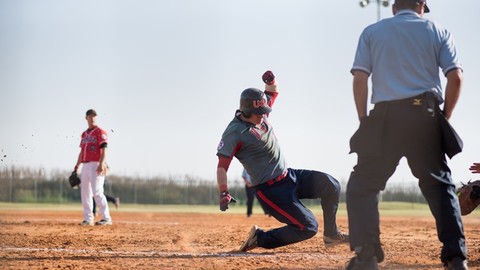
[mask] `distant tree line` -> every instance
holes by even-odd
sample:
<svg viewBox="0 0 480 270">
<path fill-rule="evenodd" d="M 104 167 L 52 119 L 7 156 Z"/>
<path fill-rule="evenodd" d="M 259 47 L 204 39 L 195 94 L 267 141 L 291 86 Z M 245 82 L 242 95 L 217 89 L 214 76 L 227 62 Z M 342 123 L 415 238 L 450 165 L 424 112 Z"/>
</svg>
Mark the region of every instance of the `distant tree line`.
<svg viewBox="0 0 480 270">
<path fill-rule="evenodd" d="M 165 177 L 138 177 L 111 175 L 106 176 L 105 193 L 117 197 L 121 197 L 122 203 L 141 204 L 176 204 L 199 205 L 210 205 L 218 203 L 218 189 L 215 179 L 202 179 L 189 175 Z M 54 170 L 48 173 L 43 169 L 9 166 L 11 167 L 0 167 L 0 201 L 7 202 L 48 203 L 80 202 L 80 190 L 71 188 L 68 182 L 69 171 Z M 417 186 L 395 186 L 389 187 L 381 193 L 381 200 L 425 203 L 425 199 L 421 195 Z M 242 179 L 229 179 L 229 188 L 232 195 L 242 204 L 246 202 L 245 189 Z M 340 200 L 345 202 L 345 190 L 346 184 L 342 183 L 342 192 Z M 320 200 L 306 200 L 305 204 L 318 204 Z"/>
</svg>

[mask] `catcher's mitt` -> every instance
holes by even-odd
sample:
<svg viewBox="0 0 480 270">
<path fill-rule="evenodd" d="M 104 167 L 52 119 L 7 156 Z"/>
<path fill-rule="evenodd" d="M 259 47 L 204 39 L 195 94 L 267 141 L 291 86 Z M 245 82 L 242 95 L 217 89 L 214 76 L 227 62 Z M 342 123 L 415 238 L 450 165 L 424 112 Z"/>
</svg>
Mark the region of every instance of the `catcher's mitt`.
<svg viewBox="0 0 480 270">
<path fill-rule="evenodd" d="M 467 215 L 473 211 L 479 204 L 480 206 L 480 180 L 475 180 L 474 182 L 470 181 L 466 184 L 462 183 L 462 187 L 461 187 L 457 190 L 457 194 L 458 196 L 462 215 Z"/>
<path fill-rule="evenodd" d="M 78 176 L 76 171 L 73 171 L 68 180 L 69 180 L 69 182 L 72 188 L 73 188 L 79 185 L 81 181 L 79 177 Z"/>
</svg>

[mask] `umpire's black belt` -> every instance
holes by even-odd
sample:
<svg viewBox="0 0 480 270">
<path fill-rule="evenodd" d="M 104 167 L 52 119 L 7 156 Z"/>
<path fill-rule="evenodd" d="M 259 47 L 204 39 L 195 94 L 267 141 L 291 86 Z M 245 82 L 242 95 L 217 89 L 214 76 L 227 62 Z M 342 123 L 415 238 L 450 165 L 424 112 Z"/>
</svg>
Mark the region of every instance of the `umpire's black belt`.
<svg viewBox="0 0 480 270">
<path fill-rule="evenodd" d="M 404 99 L 388 101 L 380 102 L 378 103 L 391 104 L 401 104 L 408 105 L 421 106 L 424 98 L 424 94 L 422 94 L 420 95 Z"/>
</svg>

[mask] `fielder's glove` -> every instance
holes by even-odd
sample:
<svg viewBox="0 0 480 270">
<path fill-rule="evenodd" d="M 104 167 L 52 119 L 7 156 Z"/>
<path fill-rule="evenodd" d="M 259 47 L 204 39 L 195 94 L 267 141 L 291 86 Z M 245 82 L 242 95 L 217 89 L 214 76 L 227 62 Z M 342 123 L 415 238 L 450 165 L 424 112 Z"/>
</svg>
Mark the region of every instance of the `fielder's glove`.
<svg viewBox="0 0 480 270">
<path fill-rule="evenodd" d="M 462 215 L 467 215 L 473 211 L 479 204 L 480 206 L 480 180 L 475 180 L 474 182 L 470 181 L 466 184 L 462 183 L 462 187 L 461 187 L 457 190 L 457 194 L 458 196 Z"/>
<path fill-rule="evenodd" d="M 236 203 L 236 199 L 230 195 L 231 194 L 227 191 L 220 193 L 220 200 L 219 202 L 220 206 L 220 210 L 222 211 L 226 211 L 228 208 L 228 204 L 232 203 Z"/>
<path fill-rule="evenodd" d="M 72 188 L 73 188 L 79 185 L 81 182 L 80 178 L 78 176 L 76 171 L 73 171 L 68 180 L 69 180 L 69 182 Z"/>
</svg>

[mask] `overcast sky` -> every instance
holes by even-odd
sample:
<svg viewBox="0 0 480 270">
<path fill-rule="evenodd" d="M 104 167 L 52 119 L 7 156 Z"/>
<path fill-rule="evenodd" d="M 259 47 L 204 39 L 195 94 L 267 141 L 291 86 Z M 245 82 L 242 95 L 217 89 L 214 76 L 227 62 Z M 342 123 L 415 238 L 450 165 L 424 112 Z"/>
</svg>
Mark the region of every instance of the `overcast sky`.
<svg viewBox="0 0 480 270">
<path fill-rule="evenodd" d="M 36 168 L 70 170 L 74 167 L 79 150 L 80 133 L 88 127 L 84 116 L 87 109 L 94 108 L 98 113 L 98 123 L 109 135 L 109 164 L 114 174 L 146 177 L 188 175 L 214 180 L 217 162 L 216 149 L 222 133 L 238 107 L 241 90 L 250 87 L 263 87 L 260 77 L 269 68 L 276 74 L 280 93 L 270 118 L 290 167 L 321 170 L 330 173 L 341 181 L 346 181 L 356 161 L 356 154 L 349 155 L 349 139 L 358 126 L 352 93 L 351 67 L 358 38 L 363 28 L 377 20 L 377 5 L 375 1 L 363 9 L 356 0 L 329 1 L 309 0 L 286 1 L 282 0 L 192 0 L 32 1 L 2 0 L 0 6 L 0 166 L 27 166 Z M 437 21 L 453 33 L 464 69 L 464 88 L 451 122 L 465 141 L 464 151 L 449 162 L 456 184 L 476 177 L 467 170 L 472 161 L 480 162 L 480 141 L 478 137 L 480 55 L 478 51 L 480 18 L 480 0 L 455 1 L 427 1 L 431 11 L 426 17 Z M 413 177 L 403 159 L 391 182 L 414 182 Z M 241 168 L 236 160 L 229 171 L 230 178 L 240 178 Z M 391 8 L 380 7 L 381 17 L 392 17 Z"/>
</svg>

